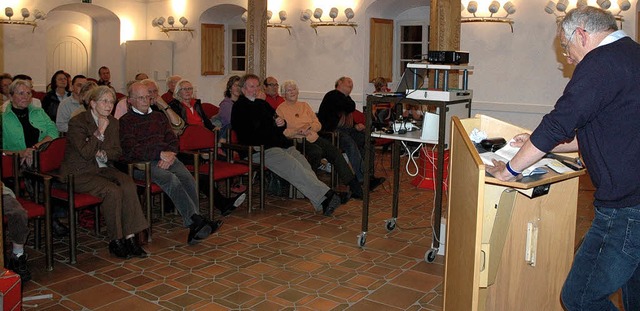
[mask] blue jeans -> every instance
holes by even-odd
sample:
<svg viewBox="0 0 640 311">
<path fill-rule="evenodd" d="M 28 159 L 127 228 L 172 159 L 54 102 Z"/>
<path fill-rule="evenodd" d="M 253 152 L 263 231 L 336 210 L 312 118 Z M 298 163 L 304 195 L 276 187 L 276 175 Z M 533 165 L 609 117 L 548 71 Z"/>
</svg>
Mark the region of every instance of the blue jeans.
<svg viewBox="0 0 640 311">
<path fill-rule="evenodd" d="M 153 183 L 157 184 L 170 198 L 183 219 L 184 225 L 188 227 L 192 223 L 191 216 L 195 214 L 199 214 L 199 196 L 196 190 L 196 186 L 194 177 L 186 168 L 183 163 L 176 159 L 174 163 L 166 170 L 158 167 L 158 161 L 150 161 L 150 167 L 151 179 Z M 136 171 L 136 178 L 140 178 L 144 179 L 144 172 L 140 171 Z"/>
<path fill-rule="evenodd" d="M 359 131 L 352 127 L 348 128 L 344 127 L 340 127 L 335 131 L 339 132 L 339 139 L 340 149 L 342 149 L 347 156 L 352 167 L 355 175 L 359 182 L 364 182 L 364 160 L 365 152 L 364 148 L 365 142 L 365 138 L 364 131 Z M 372 157 L 370 174 L 373 175 L 373 165 L 374 161 L 373 144 L 372 145 Z"/>
<path fill-rule="evenodd" d="M 595 208 L 595 215 L 591 227 L 587 233 L 576 255 L 571 269 L 562 290 L 561 298 L 566 310 L 617 310 L 608 297 L 621 288 L 623 292 L 623 303 L 626 311 L 640 310 L 640 205 L 623 208 Z"/>
</svg>

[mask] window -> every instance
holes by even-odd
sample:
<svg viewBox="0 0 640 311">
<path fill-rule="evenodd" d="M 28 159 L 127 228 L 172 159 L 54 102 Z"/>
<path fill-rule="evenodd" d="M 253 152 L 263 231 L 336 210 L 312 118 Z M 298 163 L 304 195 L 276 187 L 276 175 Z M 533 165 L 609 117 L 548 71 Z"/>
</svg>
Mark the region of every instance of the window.
<svg viewBox="0 0 640 311">
<path fill-rule="evenodd" d="M 398 27 L 399 48 L 398 71 L 400 77 L 409 63 L 420 61 L 423 59 L 423 55 L 427 53 L 428 49 L 428 44 L 429 30 L 428 26 L 421 24 L 405 24 Z"/>
<path fill-rule="evenodd" d="M 230 42 L 231 40 L 230 48 L 231 46 L 230 60 L 231 64 L 230 65 L 231 71 L 239 71 L 244 72 L 246 69 L 246 29 L 231 29 L 231 35 Z"/>
</svg>

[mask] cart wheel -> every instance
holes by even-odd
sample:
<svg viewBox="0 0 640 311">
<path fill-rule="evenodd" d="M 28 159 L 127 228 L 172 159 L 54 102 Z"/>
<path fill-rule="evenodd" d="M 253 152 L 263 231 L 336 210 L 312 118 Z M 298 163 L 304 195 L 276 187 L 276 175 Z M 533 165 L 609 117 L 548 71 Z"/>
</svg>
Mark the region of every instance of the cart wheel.
<svg viewBox="0 0 640 311">
<path fill-rule="evenodd" d="M 438 250 L 434 248 L 431 248 L 430 250 L 425 253 L 425 258 L 424 256 L 425 262 L 426 262 L 430 263 L 434 261 L 436 257 Z"/>
<path fill-rule="evenodd" d="M 363 232 L 363 233 L 357 236 L 358 238 L 357 242 L 358 246 L 363 247 L 365 246 L 366 240 L 366 233 Z"/>
<path fill-rule="evenodd" d="M 390 219 L 385 221 L 386 225 L 387 232 L 388 231 L 393 231 L 395 229 L 396 225 L 396 220 L 394 219 Z"/>
</svg>

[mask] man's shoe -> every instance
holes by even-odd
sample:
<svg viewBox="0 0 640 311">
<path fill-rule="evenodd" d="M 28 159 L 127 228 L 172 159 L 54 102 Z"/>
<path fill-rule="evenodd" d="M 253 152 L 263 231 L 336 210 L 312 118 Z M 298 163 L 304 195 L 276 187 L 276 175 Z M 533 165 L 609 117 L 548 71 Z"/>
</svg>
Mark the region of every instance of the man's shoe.
<svg viewBox="0 0 640 311">
<path fill-rule="evenodd" d="M 189 245 L 193 245 L 198 243 L 201 240 L 207 237 L 217 230 L 222 224 L 222 220 L 212 221 L 206 219 L 200 215 L 194 214 L 191 218 L 193 222 L 190 226 L 190 229 L 187 241 Z"/>
<path fill-rule="evenodd" d="M 329 190 L 326 195 L 325 194 L 326 198 L 322 203 L 323 215 L 327 216 L 331 216 L 335 210 L 336 209 L 340 206 L 341 202 L 340 198 L 333 190 Z"/>
<path fill-rule="evenodd" d="M 20 276 L 21 280 L 23 283 L 31 280 L 31 273 L 28 268 L 27 261 L 27 254 L 25 253 L 18 257 L 12 253 L 9 259 L 8 268 L 13 271 Z"/>
<path fill-rule="evenodd" d="M 216 220 L 212 221 L 207 221 L 207 224 L 210 228 L 210 230 L 202 230 L 199 232 L 208 231 L 208 234 L 204 235 L 205 234 L 198 234 L 197 233 L 193 240 L 199 241 L 204 239 L 210 235 L 216 232 L 222 226 L 223 222 L 222 220 Z"/>
<path fill-rule="evenodd" d="M 139 245 L 137 239 L 134 237 L 129 238 L 125 239 L 125 242 L 126 248 L 131 257 L 145 258 L 149 256 L 148 255 L 146 251 Z"/>
<path fill-rule="evenodd" d="M 60 239 L 65 237 L 69 235 L 69 228 L 61 222 L 59 218 L 54 218 L 52 222 L 52 232 L 54 237 Z"/>
<path fill-rule="evenodd" d="M 112 240 L 109 244 L 109 252 L 119 258 L 128 259 L 130 258 L 130 254 L 125 243 L 122 239 L 115 239 L 117 240 Z"/>
<path fill-rule="evenodd" d="M 386 180 L 384 177 L 372 177 L 370 180 L 369 187 L 369 191 L 373 191 L 379 186 Z"/>
<path fill-rule="evenodd" d="M 358 180 L 354 177 L 351 182 L 348 183 L 351 193 L 351 198 L 361 200 L 363 199 L 363 190 L 361 184 L 357 181 Z"/>
</svg>

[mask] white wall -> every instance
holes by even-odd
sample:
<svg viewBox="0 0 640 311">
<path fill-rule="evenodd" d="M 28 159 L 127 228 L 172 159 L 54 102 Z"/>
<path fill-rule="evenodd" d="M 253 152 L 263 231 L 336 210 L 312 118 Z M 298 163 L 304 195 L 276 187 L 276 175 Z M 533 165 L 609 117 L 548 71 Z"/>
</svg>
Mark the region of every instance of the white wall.
<svg viewBox="0 0 640 311">
<path fill-rule="evenodd" d="M 544 12 L 545 1 L 512 0 L 516 6 L 514 33 L 504 24 L 462 24 L 461 29 L 461 50 L 470 51 L 470 62 L 475 68 L 470 77 L 470 87 L 474 90 L 473 113 L 484 113 L 529 128 L 535 127 L 544 113 L 549 112 L 568 81 L 571 70 L 559 52 L 555 36 L 555 18 Z M 198 88 L 198 95 L 205 101 L 216 103 L 220 101 L 228 74 L 221 76 L 200 76 L 200 20 L 210 23 L 237 24 L 238 12 L 247 6 L 246 0 L 211 0 L 193 1 L 181 12 L 174 11 L 171 1 L 154 1 L 94 0 L 93 5 L 79 4 L 77 0 L 35 0 L 28 3 L 46 12 L 62 5 L 72 6 L 77 11 L 93 17 L 94 70 L 104 64 L 111 68 L 113 81 L 121 91 L 129 77 L 124 77 L 124 47 L 116 45 L 127 40 L 173 40 L 175 44 L 173 69 L 175 73 L 191 79 Z M 342 75 L 352 76 L 355 84 L 352 96 L 360 105 L 371 86 L 368 81 L 369 18 L 374 17 L 402 20 L 428 19 L 428 0 L 352 0 L 358 33 L 347 27 L 327 27 L 318 29 L 318 36 L 308 24 L 299 20 L 300 11 L 315 5 L 306 0 L 290 0 L 273 9 L 276 20 L 278 10 L 285 9 L 290 17 L 286 22 L 293 26 L 291 37 L 283 29 L 268 29 L 267 74 L 276 76 L 281 82 L 288 79 L 298 80 L 302 99 L 317 107 L 323 95 L 332 88 L 335 80 Z M 42 22 L 33 35 L 28 27 L 5 26 L 5 70 L 12 73 L 24 72 L 34 77 L 36 86 L 44 86 L 49 79 L 44 72 L 46 58 L 44 44 L 47 29 L 57 26 L 54 18 Z M 190 26 L 196 29 L 192 37 L 186 33 L 171 33 L 169 37 L 152 27 L 150 22 L 154 17 L 171 15 L 188 17 Z M 622 27 L 632 38 L 636 38 L 636 2 L 630 10 L 624 13 L 626 21 Z M 233 11 L 234 16 L 214 14 L 208 9 Z M 343 18 L 344 1 L 334 1 L 340 10 L 339 20 Z M 68 23 L 86 24 L 79 19 Z M 331 0 L 320 2 L 329 7 Z"/>
</svg>

